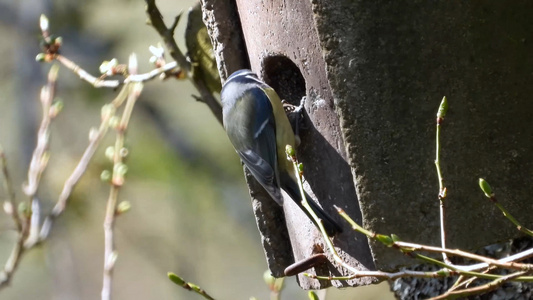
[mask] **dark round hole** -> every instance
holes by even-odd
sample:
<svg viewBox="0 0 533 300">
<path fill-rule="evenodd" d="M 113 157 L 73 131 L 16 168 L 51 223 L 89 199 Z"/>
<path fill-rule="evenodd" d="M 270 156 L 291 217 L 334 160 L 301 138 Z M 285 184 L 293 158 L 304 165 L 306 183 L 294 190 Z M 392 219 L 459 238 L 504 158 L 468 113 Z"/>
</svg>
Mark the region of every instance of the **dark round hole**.
<svg viewBox="0 0 533 300">
<path fill-rule="evenodd" d="M 305 80 L 297 66 L 288 58 L 284 56 L 270 56 L 263 60 L 263 70 L 264 74 L 262 74 L 265 81 L 268 84 L 277 92 L 281 99 L 286 101 L 294 105 L 299 105 L 301 100 L 306 94 L 306 89 Z"/>
</svg>

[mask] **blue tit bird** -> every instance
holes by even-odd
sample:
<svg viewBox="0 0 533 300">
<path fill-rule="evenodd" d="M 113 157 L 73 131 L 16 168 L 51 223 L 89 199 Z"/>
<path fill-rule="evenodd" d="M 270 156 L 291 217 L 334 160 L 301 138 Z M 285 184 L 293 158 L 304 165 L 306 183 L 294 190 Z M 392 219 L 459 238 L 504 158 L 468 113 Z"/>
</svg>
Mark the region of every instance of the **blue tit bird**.
<svg viewBox="0 0 533 300">
<path fill-rule="evenodd" d="M 232 73 L 223 86 L 221 93 L 221 99 L 223 110 L 223 124 L 228 136 L 236 151 L 247 168 L 268 193 L 279 205 L 283 206 L 283 197 L 281 190 L 282 188 L 308 216 L 312 220 L 310 215 L 301 204 L 301 196 L 295 171 L 285 152 L 286 144 L 295 148 L 295 136 L 280 99 L 276 92 L 268 85 L 259 79 L 256 74 L 249 70 L 240 70 Z M 342 227 L 327 214 L 306 194 L 309 203 L 312 209 L 323 222 L 328 235 L 332 236 L 343 231 Z"/>
</svg>

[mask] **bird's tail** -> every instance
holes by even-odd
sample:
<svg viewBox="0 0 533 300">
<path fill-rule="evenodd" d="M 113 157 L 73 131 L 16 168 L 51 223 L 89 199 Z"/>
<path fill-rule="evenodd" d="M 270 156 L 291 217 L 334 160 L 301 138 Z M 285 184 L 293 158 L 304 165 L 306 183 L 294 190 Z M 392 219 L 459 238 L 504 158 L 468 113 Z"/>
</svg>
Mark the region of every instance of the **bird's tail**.
<svg viewBox="0 0 533 300">
<path fill-rule="evenodd" d="M 325 229 L 328 236 L 333 236 L 343 231 L 341 226 L 317 204 L 314 201 L 306 192 L 304 192 L 307 200 L 311 208 L 314 212 L 322 221 Z M 293 200 L 313 222 L 317 225 L 316 223 L 308 211 L 303 207 L 300 194 L 300 191 L 296 183 L 287 174 L 286 176 L 290 178 L 284 178 L 283 183 L 286 183 L 282 187 Z"/>
</svg>

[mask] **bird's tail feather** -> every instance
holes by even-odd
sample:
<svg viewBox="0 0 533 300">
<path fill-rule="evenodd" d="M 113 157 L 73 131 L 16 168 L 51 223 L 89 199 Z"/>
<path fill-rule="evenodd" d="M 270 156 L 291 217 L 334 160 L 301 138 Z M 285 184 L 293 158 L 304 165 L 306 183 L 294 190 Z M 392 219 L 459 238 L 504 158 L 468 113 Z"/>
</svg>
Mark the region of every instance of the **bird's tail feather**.
<svg viewBox="0 0 533 300">
<path fill-rule="evenodd" d="M 315 213 L 323 222 L 324 227 L 328 235 L 332 236 L 342 232 L 342 228 L 336 221 L 314 202 L 312 198 L 305 192 L 307 201 L 312 209 Z M 297 201 L 299 206 L 303 209 L 305 213 L 309 215 L 307 211 L 302 205 L 301 201 Z M 308 217 L 312 219 L 311 216 Z"/>
<path fill-rule="evenodd" d="M 304 192 L 307 200 L 311 208 L 315 213 L 322 221 L 326 231 L 329 236 L 333 236 L 343 231 L 341 226 L 317 204 L 314 201 L 306 192 Z M 283 178 L 282 183 L 285 183 L 282 187 L 293 200 L 317 226 L 312 217 L 302 204 L 302 198 L 300 195 L 300 191 L 296 183 L 286 174 L 287 178 Z"/>
</svg>

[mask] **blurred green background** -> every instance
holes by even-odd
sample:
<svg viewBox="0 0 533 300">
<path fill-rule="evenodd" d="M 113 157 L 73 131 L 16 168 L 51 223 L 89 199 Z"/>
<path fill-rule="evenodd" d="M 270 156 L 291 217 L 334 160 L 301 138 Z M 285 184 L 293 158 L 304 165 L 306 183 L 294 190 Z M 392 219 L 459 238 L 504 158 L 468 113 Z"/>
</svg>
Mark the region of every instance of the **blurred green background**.
<svg viewBox="0 0 533 300">
<path fill-rule="evenodd" d="M 220 126 L 205 105 L 194 100 L 190 94 L 197 94 L 189 82 L 172 80 L 163 82 L 155 80 L 146 85 L 137 105 L 127 135 L 127 146 L 131 152 L 126 162 L 129 168 L 126 182 L 118 199 L 131 201 L 132 211 L 118 217 L 115 230 L 119 257 L 115 269 L 113 295 L 115 299 L 197 299 L 201 298 L 172 284 L 165 275 L 171 271 L 200 286 L 218 299 L 247 299 L 252 296 L 268 300 L 269 292 L 262 278 L 266 265 L 240 163 Z M 38 94 L 51 64 L 38 64 L 34 59 L 39 50 L 38 16 L 44 12 L 50 19 L 52 32 L 63 37 L 62 53 L 96 76 L 101 62 L 115 57 L 124 63 L 132 51 L 138 55 L 141 73 L 151 70 L 148 47 L 161 41 L 154 29 L 146 25 L 143 0 L 88 1 L 58 0 L 0 0 L 0 55 L 0 142 L 5 150 L 19 201 L 26 200 L 20 188 L 24 181 L 41 114 Z M 72 195 L 68 208 L 55 223 L 49 241 L 25 254 L 10 287 L 0 291 L 0 299 L 96 299 L 100 297 L 103 263 L 103 220 L 109 185 L 100 181 L 100 173 L 112 166 L 102 153 L 114 140 L 114 132 L 110 131 L 101 145 L 91 165 Z M 65 180 L 72 171 L 88 143 L 89 128 L 100 125 L 100 107 L 114 98 L 116 91 L 91 87 L 64 68 L 60 69 L 57 95 L 64 103 L 64 109 L 52 125 L 49 167 L 44 174 L 38 195 L 45 213 L 53 206 Z M 386 284 L 375 286 L 328 292 L 328 299 L 392 299 Z M 0 263 L 5 263 L 16 237 L 12 220 L 3 213 L 0 217 Z M 195 1 L 157 1 L 168 24 L 182 9 L 185 13 Z M 306 299 L 306 294 L 297 287 L 294 278 L 288 278 L 281 299 Z M 176 32 L 176 38 L 183 48 L 184 17 Z M 0 189 L 0 198 L 6 198 L 5 191 Z"/>
</svg>

